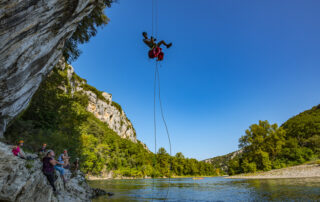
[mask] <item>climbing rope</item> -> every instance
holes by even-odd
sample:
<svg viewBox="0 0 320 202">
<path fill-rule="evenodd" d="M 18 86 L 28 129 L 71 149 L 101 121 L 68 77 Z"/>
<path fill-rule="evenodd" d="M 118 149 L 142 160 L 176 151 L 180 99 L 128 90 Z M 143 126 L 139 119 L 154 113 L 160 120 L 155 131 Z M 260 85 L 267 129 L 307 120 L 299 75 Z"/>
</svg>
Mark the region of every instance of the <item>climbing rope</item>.
<svg viewBox="0 0 320 202">
<path fill-rule="evenodd" d="M 154 163 L 154 169 L 156 168 L 157 160 L 157 155 L 156 157 L 157 151 L 157 133 L 156 116 L 156 94 L 157 78 L 157 70 L 155 70 L 154 85 L 154 108 L 153 106 L 154 114 L 154 141 L 155 147 L 154 154 L 155 152 L 154 160 L 153 165 Z M 154 188 L 155 182 L 155 172 L 152 174 L 154 175 L 153 178 L 152 195 L 153 195 Z M 152 196 L 152 200 L 153 202 L 153 198 Z M 156 67 L 157 69 L 157 66 Z"/>
<path fill-rule="evenodd" d="M 166 131 L 169 144 L 170 161 L 169 174 L 169 184 L 166 195 L 165 200 L 166 201 L 168 197 L 169 192 L 171 183 L 171 177 L 172 163 L 171 159 L 172 153 L 172 149 L 170 136 L 166 120 L 164 115 L 161 97 L 160 77 L 159 74 L 158 61 L 156 61 L 155 64 L 155 68 L 154 89 L 154 109 L 153 107 L 154 113 L 154 131 L 155 155 L 154 168 L 156 168 L 157 160 L 157 135 L 156 114 L 156 99 L 157 83 L 158 85 L 158 95 L 160 110 L 161 115 Z M 152 36 L 158 37 L 158 17 L 157 0 L 152 0 Z M 152 190 L 154 191 L 155 182 L 155 178 L 153 176 L 153 183 Z M 153 200 L 153 195 L 152 197 L 152 202 Z"/>
<path fill-rule="evenodd" d="M 154 34 L 154 0 L 152 0 L 152 35 L 151 36 L 155 35 Z"/>
<path fill-rule="evenodd" d="M 158 62 L 156 62 L 156 72 L 158 83 L 158 93 L 160 109 L 162 119 L 165 126 L 166 131 L 169 144 L 170 164 L 169 162 L 169 183 L 166 195 L 166 199 L 165 202 L 167 200 L 171 184 L 171 177 L 172 163 L 171 159 L 172 153 L 172 149 L 170 136 L 166 120 L 165 119 L 162 105 L 161 94 L 160 79 L 158 67 Z"/>
</svg>

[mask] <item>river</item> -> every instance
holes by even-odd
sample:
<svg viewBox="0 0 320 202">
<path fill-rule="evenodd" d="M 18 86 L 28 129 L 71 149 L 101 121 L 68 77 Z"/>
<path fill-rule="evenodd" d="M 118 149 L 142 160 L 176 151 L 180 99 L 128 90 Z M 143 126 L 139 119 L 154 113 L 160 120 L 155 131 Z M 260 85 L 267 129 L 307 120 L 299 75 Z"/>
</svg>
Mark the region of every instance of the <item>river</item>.
<svg viewBox="0 0 320 202">
<path fill-rule="evenodd" d="M 123 180 L 108 180 L 90 181 L 90 186 L 101 188 L 114 193 L 115 195 L 111 197 L 103 196 L 93 200 L 93 202 L 116 201 L 320 201 L 320 178 L 290 179 L 269 179 L 259 180 L 227 179 L 220 177 L 214 177 L 195 180 L 191 178 L 181 178 L 171 179 L 169 184 L 169 179 L 145 179 Z"/>
</svg>

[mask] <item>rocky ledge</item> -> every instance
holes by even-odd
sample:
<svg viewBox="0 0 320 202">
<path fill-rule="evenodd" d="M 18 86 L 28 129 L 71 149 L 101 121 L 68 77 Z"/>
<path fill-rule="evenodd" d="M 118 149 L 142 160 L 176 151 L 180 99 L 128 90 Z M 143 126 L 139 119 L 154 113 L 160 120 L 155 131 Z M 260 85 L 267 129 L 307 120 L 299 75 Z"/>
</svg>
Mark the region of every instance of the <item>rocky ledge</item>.
<svg viewBox="0 0 320 202">
<path fill-rule="evenodd" d="M 57 189 L 59 193 L 58 195 L 54 195 L 52 188 L 49 184 L 46 177 L 43 174 L 41 170 L 42 165 L 39 159 L 27 161 L 12 155 L 10 146 L 0 142 L 0 201 L 46 202 L 71 201 L 91 201 L 91 198 L 107 193 L 102 190 L 90 188 L 83 174 L 79 172 L 64 185 L 62 180 L 58 173 L 55 173 L 58 177 L 55 183 Z"/>
</svg>

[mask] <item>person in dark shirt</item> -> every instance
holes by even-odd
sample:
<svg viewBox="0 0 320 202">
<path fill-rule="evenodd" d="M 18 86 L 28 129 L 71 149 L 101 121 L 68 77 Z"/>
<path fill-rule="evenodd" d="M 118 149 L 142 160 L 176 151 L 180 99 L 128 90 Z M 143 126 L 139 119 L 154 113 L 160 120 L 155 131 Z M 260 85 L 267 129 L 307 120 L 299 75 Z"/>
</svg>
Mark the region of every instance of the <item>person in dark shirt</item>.
<svg viewBox="0 0 320 202">
<path fill-rule="evenodd" d="M 43 159 L 43 173 L 47 178 L 49 182 L 52 187 L 54 192 L 57 194 L 57 191 L 54 184 L 55 180 L 54 175 L 54 166 L 58 164 L 58 165 L 62 165 L 59 162 L 54 159 L 55 154 L 53 150 L 49 150 L 46 155 Z"/>
<path fill-rule="evenodd" d="M 76 171 L 79 169 L 79 158 L 76 158 L 76 159 L 73 164 L 73 170 Z"/>
</svg>

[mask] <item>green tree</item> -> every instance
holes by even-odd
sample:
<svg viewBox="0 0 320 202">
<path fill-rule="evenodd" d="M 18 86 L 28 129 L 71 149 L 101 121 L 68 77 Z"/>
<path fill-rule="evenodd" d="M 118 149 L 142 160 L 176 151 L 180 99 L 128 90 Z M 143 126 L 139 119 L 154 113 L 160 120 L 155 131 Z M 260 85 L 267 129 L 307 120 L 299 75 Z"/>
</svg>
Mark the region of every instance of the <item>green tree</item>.
<svg viewBox="0 0 320 202">
<path fill-rule="evenodd" d="M 91 37 L 95 36 L 97 33 L 97 28 L 107 24 L 110 21 L 104 13 L 104 9 L 107 7 L 110 7 L 114 0 L 104 0 L 102 1 L 93 1 L 94 7 L 93 11 L 87 16 L 82 19 L 78 24 L 76 29 L 72 36 L 65 43 L 65 47 L 64 45 L 63 54 L 64 56 L 67 60 L 69 62 L 73 61 L 77 59 L 81 53 L 81 52 L 78 48 L 78 44 L 82 44 L 87 42 L 89 41 Z"/>
</svg>

